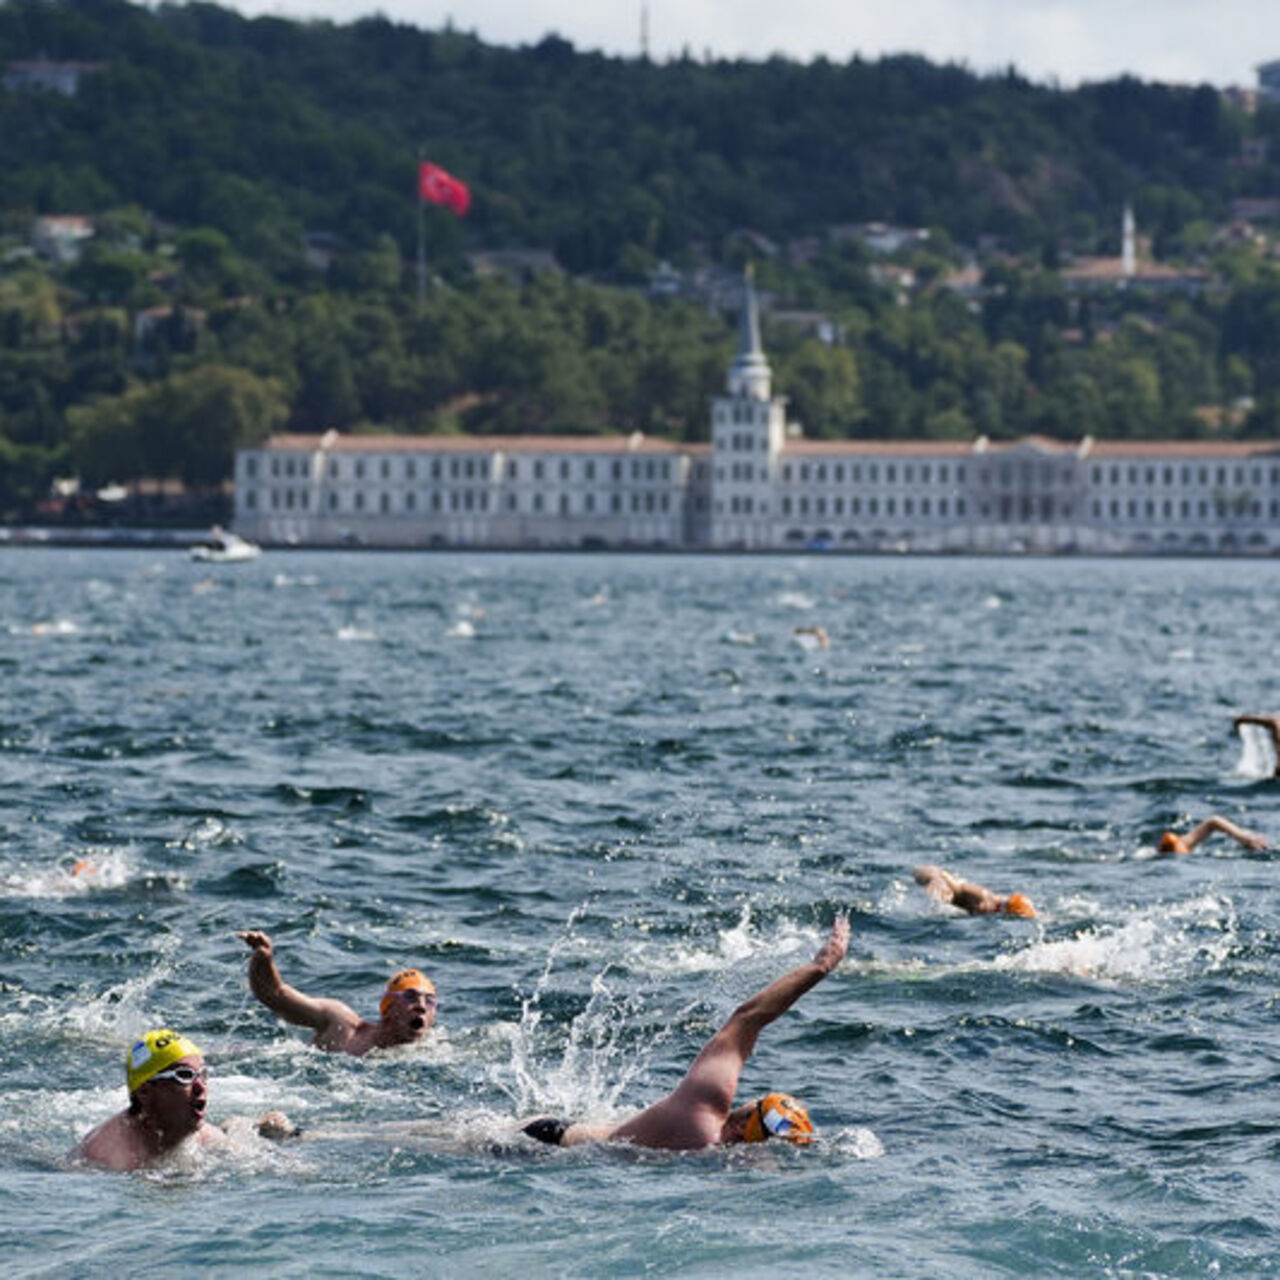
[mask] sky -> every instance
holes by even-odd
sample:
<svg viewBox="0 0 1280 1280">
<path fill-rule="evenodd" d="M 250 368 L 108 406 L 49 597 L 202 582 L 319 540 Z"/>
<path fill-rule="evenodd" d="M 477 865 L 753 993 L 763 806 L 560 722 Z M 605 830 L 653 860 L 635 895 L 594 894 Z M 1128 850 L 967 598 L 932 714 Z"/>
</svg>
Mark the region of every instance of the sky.
<svg viewBox="0 0 1280 1280">
<path fill-rule="evenodd" d="M 294 19 L 319 18 L 345 23 L 374 12 L 427 30 L 450 24 L 495 45 L 532 45 L 552 31 L 581 49 L 633 56 L 640 50 L 642 9 L 648 8 L 649 54 L 659 61 L 686 51 L 693 56 L 763 59 L 777 52 L 804 61 L 822 54 L 835 61 L 907 52 L 989 73 L 1012 66 L 1032 80 L 1070 86 L 1129 73 L 1146 80 L 1254 87 L 1257 63 L 1280 58 L 1280 5 L 1274 0 L 891 0 L 626 0 L 216 0 L 247 15 L 270 14 Z"/>
</svg>

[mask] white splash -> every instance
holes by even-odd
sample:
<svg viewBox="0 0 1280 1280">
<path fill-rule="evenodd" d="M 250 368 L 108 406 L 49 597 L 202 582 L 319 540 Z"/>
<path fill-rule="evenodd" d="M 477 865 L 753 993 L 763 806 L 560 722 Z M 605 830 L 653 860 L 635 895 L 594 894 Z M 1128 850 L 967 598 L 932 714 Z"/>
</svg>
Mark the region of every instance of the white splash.
<svg viewBox="0 0 1280 1280">
<path fill-rule="evenodd" d="M 63 898 L 119 887 L 129 880 L 133 872 L 132 859 L 122 850 L 88 848 L 75 858 L 68 857 L 55 866 L 19 867 L 0 874 L 0 898 Z"/>
<path fill-rule="evenodd" d="M 1067 939 L 1037 942 L 1016 952 L 999 956 L 990 964 L 995 970 L 1029 973 L 1055 973 L 1114 983 L 1172 981 L 1213 972 L 1222 966 L 1236 943 L 1237 921 L 1231 901 L 1208 894 L 1188 902 L 1155 906 L 1135 913 L 1118 926 L 1090 927 Z"/>
<path fill-rule="evenodd" d="M 1242 750 L 1235 767 L 1235 773 L 1240 776 L 1253 779 L 1261 779 L 1276 776 L 1277 760 L 1274 739 L 1269 731 L 1258 725 L 1243 724 L 1238 726 Z"/>
</svg>

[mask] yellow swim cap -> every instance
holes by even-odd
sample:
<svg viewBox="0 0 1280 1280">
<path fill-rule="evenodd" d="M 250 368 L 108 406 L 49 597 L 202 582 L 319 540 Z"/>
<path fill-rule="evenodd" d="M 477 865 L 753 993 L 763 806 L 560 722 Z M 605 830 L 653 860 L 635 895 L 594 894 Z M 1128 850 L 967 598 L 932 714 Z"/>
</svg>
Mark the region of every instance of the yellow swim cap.
<svg viewBox="0 0 1280 1280">
<path fill-rule="evenodd" d="M 1003 908 L 1006 914 L 1017 916 L 1021 918 L 1035 918 L 1037 914 L 1029 899 L 1020 893 L 1012 893 L 1005 899 Z"/>
<path fill-rule="evenodd" d="M 433 982 L 417 969 L 403 969 L 394 974 L 388 982 L 385 992 L 380 1002 L 380 1012 L 384 1017 L 391 1005 L 394 995 L 405 990 L 420 990 L 434 996 L 436 989 Z"/>
<path fill-rule="evenodd" d="M 1172 831 L 1166 831 L 1162 836 L 1158 845 L 1158 852 L 1164 854 L 1187 854 L 1192 852 L 1183 839 Z"/>
<path fill-rule="evenodd" d="M 793 1143 L 806 1144 L 812 1141 L 815 1130 L 806 1109 L 791 1096 L 773 1092 L 757 1101 L 744 1129 L 743 1140 L 747 1142 L 763 1142 L 771 1136 L 782 1138 Z"/>
<path fill-rule="evenodd" d="M 184 1057 L 201 1054 L 201 1050 L 190 1040 L 168 1028 L 148 1031 L 132 1047 L 126 1055 L 125 1067 L 128 1090 L 132 1093 L 166 1067 Z"/>
</svg>

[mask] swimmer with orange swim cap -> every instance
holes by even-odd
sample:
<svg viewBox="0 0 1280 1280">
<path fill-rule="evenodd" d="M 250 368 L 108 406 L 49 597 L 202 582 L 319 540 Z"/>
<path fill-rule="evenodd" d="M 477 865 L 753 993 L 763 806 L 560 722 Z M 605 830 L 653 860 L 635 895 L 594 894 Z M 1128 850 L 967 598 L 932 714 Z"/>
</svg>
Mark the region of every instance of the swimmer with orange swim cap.
<svg viewBox="0 0 1280 1280">
<path fill-rule="evenodd" d="M 205 1114 L 208 1098 L 208 1073 L 201 1051 L 191 1040 L 167 1027 L 146 1032 L 127 1051 L 124 1066 L 130 1106 L 97 1127 L 82 1140 L 73 1154 L 77 1157 L 117 1171 L 133 1171 L 190 1140 L 202 1146 L 225 1144 L 227 1136 L 224 1127 L 206 1122 Z M 298 1131 L 278 1110 L 261 1116 L 254 1126 L 261 1136 L 274 1139 L 297 1135 Z"/>
<path fill-rule="evenodd" d="M 313 1045 L 323 1050 L 361 1056 L 376 1048 L 386 1048 L 413 1043 L 424 1037 L 433 1026 L 439 1001 L 433 982 L 417 969 L 402 969 L 389 980 L 380 1001 L 380 1018 L 376 1021 L 364 1020 L 340 1000 L 307 996 L 283 982 L 275 965 L 271 939 L 260 931 L 239 931 L 236 935 L 250 947 L 249 978 L 252 991 L 260 1001 L 285 1021 L 314 1030 Z"/>
<path fill-rule="evenodd" d="M 981 885 L 962 880 L 939 866 L 926 865 L 915 868 L 913 875 L 916 882 L 922 886 L 931 897 L 975 915 L 1004 914 L 1027 919 L 1036 918 L 1037 912 L 1028 898 L 1022 893 L 999 895 Z"/>
<path fill-rule="evenodd" d="M 1171 831 L 1164 831 L 1157 846 L 1157 853 L 1182 855 L 1189 854 L 1200 844 L 1215 833 L 1226 835 L 1248 850 L 1258 852 L 1270 848 L 1266 838 L 1254 832 L 1246 830 L 1219 816 L 1213 815 L 1198 824 L 1183 837 Z"/>
<path fill-rule="evenodd" d="M 850 925 L 845 917 L 837 917 L 829 937 L 811 961 L 786 973 L 740 1005 L 701 1050 L 684 1077 L 671 1093 L 630 1119 L 618 1125 L 575 1124 L 543 1116 L 521 1125 L 524 1134 L 550 1145 L 572 1146 L 591 1141 L 624 1141 L 640 1147 L 671 1150 L 693 1150 L 719 1145 L 762 1142 L 773 1139 L 800 1144 L 812 1142 L 816 1131 L 804 1107 L 789 1095 L 774 1092 L 735 1108 L 734 1099 L 742 1069 L 754 1049 L 759 1032 L 837 967 L 847 952 Z"/>
</svg>

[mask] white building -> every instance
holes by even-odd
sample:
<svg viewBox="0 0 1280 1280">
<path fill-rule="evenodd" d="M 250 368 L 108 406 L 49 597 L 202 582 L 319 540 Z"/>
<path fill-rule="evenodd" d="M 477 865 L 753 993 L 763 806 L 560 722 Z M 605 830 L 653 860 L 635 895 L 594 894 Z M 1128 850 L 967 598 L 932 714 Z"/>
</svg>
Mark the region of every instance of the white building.
<svg viewBox="0 0 1280 1280">
<path fill-rule="evenodd" d="M 1280 553 L 1280 442 L 1063 442 L 1035 436 L 1016 441 L 809 441 L 786 422 L 785 400 L 773 394 L 753 290 L 748 287 L 739 348 L 728 370 L 725 392 L 711 401 L 711 445 L 682 444 L 641 436 L 426 437 L 402 435 L 282 435 L 236 455 L 236 529 L 248 538 L 274 544 L 410 547 L 644 547 L 739 550 L 823 549 L 1006 552 L 1153 552 Z"/>
</svg>

